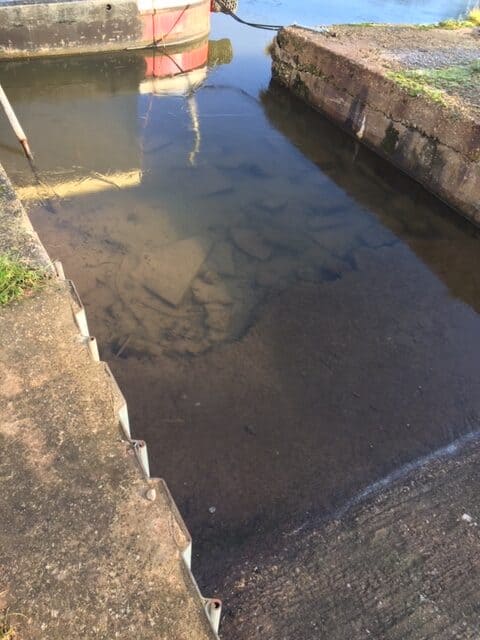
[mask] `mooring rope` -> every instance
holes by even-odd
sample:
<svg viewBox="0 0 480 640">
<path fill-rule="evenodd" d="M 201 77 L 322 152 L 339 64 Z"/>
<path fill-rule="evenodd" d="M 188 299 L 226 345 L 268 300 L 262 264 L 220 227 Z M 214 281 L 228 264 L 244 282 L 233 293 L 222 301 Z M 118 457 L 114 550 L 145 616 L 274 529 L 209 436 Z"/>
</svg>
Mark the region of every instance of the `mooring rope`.
<svg viewBox="0 0 480 640">
<path fill-rule="evenodd" d="M 225 14 L 229 15 L 236 21 L 244 25 L 254 28 L 266 30 L 277 31 L 283 28 L 283 25 L 276 25 L 257 23 L 249 22 L 241 18 L 228 7 L 224 0 L 215 0 L 222 9 Z"/>
</svg>

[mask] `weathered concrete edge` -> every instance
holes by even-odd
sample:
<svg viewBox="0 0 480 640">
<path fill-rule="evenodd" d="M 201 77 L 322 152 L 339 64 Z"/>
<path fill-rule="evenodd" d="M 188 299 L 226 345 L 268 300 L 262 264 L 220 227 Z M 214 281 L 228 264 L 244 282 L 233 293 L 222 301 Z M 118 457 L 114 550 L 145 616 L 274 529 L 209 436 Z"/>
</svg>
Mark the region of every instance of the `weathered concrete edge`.
<svg viewBox="0 0 480 640">
<path fill-rule="evenodd" d="M 0 227 L 2 231 L 0 235 L 0 252 L 11 254 L 18 257 L 33 266 L 54 273 L 53 265 L 38 235 L 35 231 L 22 205 L 18 199 L 14 189 L 4 169 L 0 163 Z"/>
<path fill-rule="evenodd" d="M 43 270 L 51 277 L 64 282 L 71 295 L 72 324 L 81 336 L 94 361 L 100 361 L 96 339 L 89 335 L 85 309 L 73 282 L 65 278 L 61 263 L 53 263 L 32 224 L 3 166 L 0 163 L 0 252 L 17 257 L 34 267 Z M 127 404 L 119 386 L 107 363 L 103 363 L 107 378 L 110 382 L 119 424 L 126 440 L 132 445 L 135 452 L 136 464 L 139 475 L 145 482 L 145 492 L 153 486 L 163 494 L 164 500 L 169 507 L 171 518 L 179 534 L 177 545 L 181 553 L 184 568 L 212 629 L 212 636 L 218 640 L 218 631 L 221 614 L 221 603 L 218 599 L 203 597 L 191 570 L 192 544 L 191 536 L 165 481 L 150 475 L 147 448 L 145 442 L 131 438 Z"/>
<path fill-rule="evenodd" d="M 456 113 L 453 121 L 448 108 L 430 102 L 421 96 L 412 98 L 399 86 L 379 71 L 329 48 L 327 37 L 322 41 L 306 29 L 288 27 L 279 32 L 272 50 L 272 78 L 285 86 L 300 98 L 323 113 L 330 119 L 410 176 L 475 224 L 480 226 L 480 202 L 478 196 L 480 192 L 480 124 L 467 116 L 463 117 Z M 469 141 L 461 146 L 459 141 Z"/>
</svg>

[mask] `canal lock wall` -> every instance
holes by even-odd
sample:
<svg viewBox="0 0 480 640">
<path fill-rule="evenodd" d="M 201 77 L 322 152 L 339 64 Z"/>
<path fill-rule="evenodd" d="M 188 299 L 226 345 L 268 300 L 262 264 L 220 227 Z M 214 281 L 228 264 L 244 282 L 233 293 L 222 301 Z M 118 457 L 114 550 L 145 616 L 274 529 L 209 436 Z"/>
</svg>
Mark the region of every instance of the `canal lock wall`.
<svg viewBox="0 0 480 640">
<path fill-rule="evenodd" d="M 422 29 L 414 27 L 383 27 L 379 26 L 342 26 L 320 31 L 297 27 L 289 27 L 281 30 L 272 46 L 272 78 L 332 120 L 361 142 L 416 180 L 475 224 L 480 225 L 480 113 L 476 104 L 461 95 L 438 97 L 432 92 L 413 91 L 398 81 L 405 69 L 428 68 L 435 66 L 464 64 L 478 59 L 478 36 L 475 29 Z"/>
</svg>

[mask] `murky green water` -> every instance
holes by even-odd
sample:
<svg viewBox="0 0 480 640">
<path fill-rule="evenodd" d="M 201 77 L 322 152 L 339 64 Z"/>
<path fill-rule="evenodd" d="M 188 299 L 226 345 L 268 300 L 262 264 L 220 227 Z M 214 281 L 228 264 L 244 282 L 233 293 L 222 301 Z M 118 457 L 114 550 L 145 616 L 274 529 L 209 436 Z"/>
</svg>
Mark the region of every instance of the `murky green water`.
<svg viewBox="0 0 480 640">
<path fill-rule="evenodd" d="M 290 530 L 316 521 L 369 484 L 398 466 L 478 428 L 480 407 L 479 361 L 480 257 L 478 233 L 436 200 L 277 87 L 269 87 L 268 34 L 250 30 L 216 16 L 210 49 L 210 68 L 173 81 L 155 79 L 166 60 L 146 54 L 129 54 L 1 65 L 2 82 L 28 132 L 42 179 L 61 196 L 28 203 L 31 216 L 51 255 L 63 261 L 67 274 L 75 279 L 88 310 L 91 328 L 126 394 L 136 435 L 148 441 L 153 472 L 166 478 L 193 534 L 196 573 L 208 594 L 219 593 L 229 606 L 230 593 L 223 588 L 227 577 L 255 570 L 276 546 L 285 546 Z M 284 2 L 243 2 L 243 15 L 256 20 L 312 22 L 390 20 L 431 21 L 460 13 L 466 2 L 340 2 L 320 12 L 317 2 L 304 3 L 302 11 Z M 0 130 L 2 161 L 25 197 L 39 196 L 33 178 L 3 121 Z M 225 624 L 226 637 L 243 638 L 232 611 Z M 191 87 L 190 97 L 176 95 Z"/>
</svg>

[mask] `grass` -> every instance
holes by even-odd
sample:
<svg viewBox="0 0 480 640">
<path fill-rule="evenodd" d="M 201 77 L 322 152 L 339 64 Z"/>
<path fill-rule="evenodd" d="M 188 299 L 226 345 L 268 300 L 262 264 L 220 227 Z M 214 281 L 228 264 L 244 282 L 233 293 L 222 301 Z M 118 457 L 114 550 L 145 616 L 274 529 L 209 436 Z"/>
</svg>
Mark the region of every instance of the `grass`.
<svg viewBox="0 0 480 640">
<path fill-rule="evenodd" d="M 0 640 L 13 640 L 15 639 L 17 635 L 14 628 L 7 623 L 1 627 L 0 628 Z"/>
<path fill-rule="evenodd" d="M 0 307 L 20 298 L 26 294 L 38 288 L 45 279 L 45 274 L 41 270 L 33 268 L 23 262 L 8 255 L 0 254 Z M 4 639 L 0 635 L 0 640 Z"/>
<path fill-rule="evenodd" d="M 394 81 L 401 86 L 413 97 L 423 95 L 429 98 L 436 103 L 446 104 L 446 96 L 445 91 L 458 89 L 463 87 L 468 88 L 480 88 L 480 60 L 466 65 L 459 65 L 436 69 L 428 69 L 408 70 L 396 72 L 391 72 L 387 74 Z"/>
<path fill-rule="evenodd" d="M 436 69 L 425 69 L 408 72 L 415 75 L 416 79 L 421 82 L 426 83 L 431 86 L 443 89 L 455 89 L 467 86 L 477 86 L 480 82 L 480 59 L 472 63 L 464 65 L 459 65 Z"/>
<path fill-rule="evenodd" d="M 446 29 L 450 29 L 469 28 L 476 27 L 480 26 L 480 8 L 477 8 L 470 11 L 469 13 L 465 18 L 456 20 L 450 19 L 439 22 L 437 26 Z"/>
<path fill-rule="evenodd" d="M 412 97 L 424 96 L 428 98 L 432 101 L 438 104 L 446 104 L 445 94 L 443 90 L 431 86 L 418 76 L 418 71 L 405 71 L 395 72 L 391 71 L 386 74 L 388 78 L 390 78 L 406 91 Z"/>
<path fill-rule="evenodd" d="M 14 627 L 10 622 L 10 616 L 19 616 L 26 617 L 21 614 L 15 613 L 10 613 L 7 609 L 0 617 L 0 640 L 19 640 L 19 637 Z"/>
<path fill-rule="evenodd" d="M 428 24 L 408 25 L 409 26 L 424 30 L 439 28 L 454 30 L 456 29 L 467 28 L 480 27 L 480 7 L 471 10 L 466 17 L 459 19 L 447 19 L 437 23 Z M 386 25 L 382 23 L 366 22 L 361 23 L 347 23 L 340 26 L 355 27 L 383 27 Z"/>
</svg>

